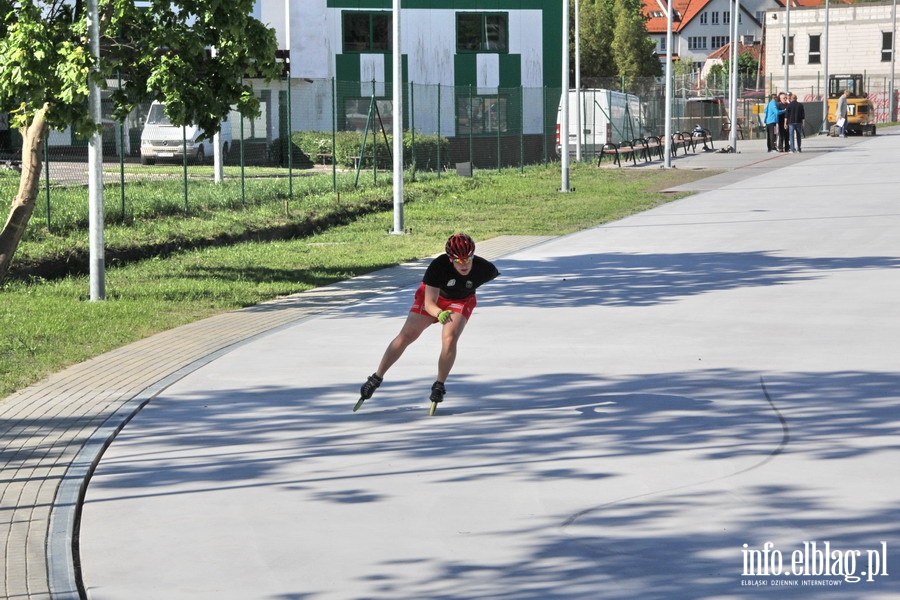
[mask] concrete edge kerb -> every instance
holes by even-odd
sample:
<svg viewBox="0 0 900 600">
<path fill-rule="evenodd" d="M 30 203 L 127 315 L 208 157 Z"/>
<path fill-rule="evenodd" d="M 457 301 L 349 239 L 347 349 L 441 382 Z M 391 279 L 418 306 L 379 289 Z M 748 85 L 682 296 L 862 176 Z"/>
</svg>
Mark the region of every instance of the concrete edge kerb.
<svg viewBox="0 0 900 600">
<path fill-rule="evenodd" d="M 215 360 L 246 344 L 296 325 L 302 322 L 343 308 L 361 300 L 357 297 L 306 313 L 286 322 L 255 333 L 199 358 L 153 383 L 122 403 L 90 436 L 82 446 L 60 482 L 51 509 L 46 551 L 49 590 L 53 600 L 82 600 L 88 597 L 81 580 L 78 559 L 77 533 L 80 523 L 82 503 L 92 476 L 104 453 L 127 424 L 151 401 L 174 383 Z M 419 280 L 420 272 L 414 269 L 427 263 L 427 258 L 383 269 L 355 279 L 377 277 L 386 281 L 376 290 L 372 290 L 371 297 L 388 293 Z M 522 249 L 541 245 L 555 238 L 546 236 L 506 236 L 479 243 L 479 247 L 488 246 L 487 251 L 481 254 L 493 260 Z M 302 300 L 305 292 L 270 301 L 262 305 L 276 305 L 290 301 Z M 343 280 L 317 290 L 346 288 L 353 280 Z M 233 312 L 251 311 L 261 305 Z"/>
</svg>

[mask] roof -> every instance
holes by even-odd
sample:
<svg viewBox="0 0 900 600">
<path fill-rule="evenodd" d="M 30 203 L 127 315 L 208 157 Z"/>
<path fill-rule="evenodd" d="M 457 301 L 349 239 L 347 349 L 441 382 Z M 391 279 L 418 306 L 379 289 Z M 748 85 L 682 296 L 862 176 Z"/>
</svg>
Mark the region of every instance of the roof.
<svg viewBox="0 0 900 600">
<path fill-rule="evenodd" d="M 672 0 L 672 7 L 675 14 L 675 18 L 672 25 L 673 33 L 677 33 L 687 25 L 695 17 L 703 11 L 712 0 Z M 665 16 L 668 4 L 668 0 L 643 0 L 643 6 L 642 13 L 648 17 L 646 27 L 649 34 L 662 34 L 667 32 L 667 20 Z M 791 7 L 813 7 L 825 5 L 825 0 L 790 0 Z M 786 0 L 774 0 L 774 3 L 782 7 L 786 6 Z M 838 3 L 853 4 L 854 0 L 833 0 Z M 742 5 L 742 11 L 753 17 Z M 663 16 L 651 16 L 655 14 Z"/>
<path fill-rule="evenodd" d="M 738 54 L 742 55 L 748 54 L 759 61 L 763 52 L 763 48 L 761 44 L 747 44 L 739 43 L 738 50 Z M 718 59 L 727 60 L 730 58 L 731 50 L 731 43 L 729 42 L 714 51 L 708 55 L 707 59 Z"/>
<path fill-rule="evenodd" d="M 672 8 L 675 16 L 672 25 L 673 33 L 678 32 L 708 5 L 713 0 L 672 0 Z M 654 34 L 665 33 L 667 29 L 667 19 L 665 15 L 668 3 L 664 0 L 643 0 L 644 7 L 642 12 L 649 17 L 646 26 L 648 33 Z M 659 13 L 664 16 L 652 16 Z"/>
</svg>

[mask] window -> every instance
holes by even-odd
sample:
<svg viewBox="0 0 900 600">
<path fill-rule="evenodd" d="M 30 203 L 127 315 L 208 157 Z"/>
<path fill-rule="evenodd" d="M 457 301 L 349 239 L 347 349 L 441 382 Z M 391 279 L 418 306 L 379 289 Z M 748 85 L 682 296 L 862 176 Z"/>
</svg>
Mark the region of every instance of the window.
<svg viewBox="0 0 900 600">
<path fill-rule="evenodd" d="M 715 11 L 711 13 L 711 22 L 714 26 L 719 24 L 719 11 Z"/>
<path fill-rule="evenodd" d="M 471 13 L 459 12 L 456 19 L 457 52 L 508 52 L 508 14 Z"/>
<path fill-rule="evenodd" d="M 808 64 L 821 64 L 821 56 L 820 45 L 821 35 L 811 35 L 809 37 L 809 51 Z"/>
<path fill-rule="evenodd" d="M 789 57 L 789 64 L 794 64 L 794 36 L 790 36 L 788 45 L 788 49 L 787 53 Z M 786 38 L 782 37 L 782 64 L 786 63 L 785 62 L 785 39 Z"/>
<path fill-rule="evenodd" d="M 368 131 L 376 131 L 379 135 L 382 125 L 386 134 L 391 134 L 393 129 L 393 104 L 391 99 L 376 98 L 374 108 L 371 97 L 345 98 L 344 107 L 344 130 L 351 131 L 365 132 L 368 125 Z"/>
<path fill-rule="evenodd" d="M 708 23 L 708 15 L 705 11 L 700 14 L 700 21 L 699 21 L 701 25 L 707 25 Z"/>
<path fill-rule="evenodd" d="M 343 52 L 386 52 L 391 50 L 391 29 L 392 23 L 391 12 L 377 12 L 371 13 L 355 11 L 344 11 L 343 16 Z"/>
<path fill-rule="evenodd" d="M 762 11 L 756 11 L 755 13 L 755 17 L 757 21 L 761 24 L 764 23 L 765 17 L 765 12 L 764 10 Z"/>
<path fill-rule="evenodd" d="M 465 135 L 494 134 L 507 132 L 508 98 L 503 96 L 466 96 L 457 98 L 457 125 L 458 135 Z"/>
<path fill-rule="evenodd" d="M 659 52 L 665 52 L 667 49 L 667 37 L 663 37 L 659 39 L 658 46 Z"/>
<path fill-rule="evenodd" d="M 665 18 L 665 13 L 661 11 L 651 11 L 649 14 L 651 18 Z"/>
<path fill-rule="evenodd" d="M 711 46 L 714 50 L 722 47 L 729 43 L 729 36 L 713 36 L 711 40 Z"/>
<path fill-rule="evenodd" d="M 881 62 L 890 62 L 892 57 L 893 49 L 893 42 L 892 38 L 893 36 L 892 32 L 882 32 L 882 39 Z"/>
<path fill-rule="evenodd" d="M 722 20 L 723 24 L 730 24 L 730 16 L 731 16 L 729 11 L 723 11 L 722 14 Z"/>
<path fill-rule="evenodd" d="M 707 49 L 707 38 L 704 36 L 693 36 L 688 38 L 688 50 L 703 50 Z"/>
</svg>

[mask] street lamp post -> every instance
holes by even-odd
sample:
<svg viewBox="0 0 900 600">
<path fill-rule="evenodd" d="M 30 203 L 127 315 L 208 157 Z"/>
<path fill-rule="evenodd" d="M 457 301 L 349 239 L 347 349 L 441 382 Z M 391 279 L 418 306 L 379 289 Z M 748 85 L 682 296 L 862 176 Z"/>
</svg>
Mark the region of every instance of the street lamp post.
<svg viewBox="0 0 900 600">
<path fill-rule="evenodd" d="M 89 141 L 88 164 L 89 216 L 89 259 L 90 301 L 105 300 L 105 260 L 104 237 L 104 216 L 102 178 L 103 157 L 102 152 L 102 137 L 99 130 L 95 130 Z M 87 0 L 87 22 L 90 47 L 94 61 L 98 62 L 100 57 L 98 0 Z M 88 81 L 89 91 L 88 103 L 90 117 L 98 128 L 102 122 L 100 90 L 93 76 L 96 72 L 95 66 Z"/>
<path fill-rule="evenodd" d="M 402 81 L 400 31 L 400 0 L 393 0 L 392 9 L 392 114 L 393 124 L 392 128 L 393 138 L 393 186 L 394 228 L 392 234 L 404 234 L 403 141 L 402 96 L 403 83 Z"/>
<path fill-rule="evenodd" d="M 824 134 L 828 132 L 828 116 L 829 72 L 828 68 L 829 62 L 828 48 L 829 42 L 829 23 L 830 19 L 829 6 L 829 0 L 825 0 L 824 46 L 823 51 L 824 58 L 823 63 L 824 86 L 823 99 L 823 116 L 821 132 Z"/>
<path fill-rule="evenodd" d="M 733 151 L 737 153 L 737 133 L 738 129 L 737 110 L 738 81 L 739 35 L 738 23 L 740 15 L 740 4 L 739 0 L 735 0 L 733 6 L 732 29 L 731 50 L 730 97 L 729 107 L 731 124 L 729 138 L 729 143 Z"/>
<path fill-rule="evenodd" d="M 787 0 L 786 4 L 785 30 L 783 54 L 784 68 L 783 91 L 789 91 L 789 75 L 790 53 L 791 46 L 790 41 L 790 7 L 791 1 Z"/>
<path fill-rule="evenodd" d="M 569 125 L 568 121 L 569 107 L 569 85 L 568 81 L 569 75 L 569 0 L 563 0 L 562 29 L 562 76 L 561 80 L 562 86 L 560 120 L 561 176 L 561 183 L 560 192 L 566 193 L 570 191 L 569 180 Z"/>
<path fill-rule="evenodd" d="M 672 9 L 672 0 L 667 0 L 667 16 L 666 49 L 665 86 L 665 98 L 664 121 L 665 119 L 664 164 L 664 168 L 671 168 L 672 132 L 672 101 L 673 97 L 672 88 L 672 73 L 673 69 L 672 60 L 672 26 L 673 22 Z"/>
<path fill-rule="evenodd" d="M 582 99 L 580 69 L 580 33 L 579 0 L 575 0 L 575 89 L 576 93 L 575 122 L 577 132 L 576 135 L 576 161 L 581 162 L 583 158 L 582 153 L 582 139 L 583 135 L 582 116 Z"/>
<path fill-rule="evenodd" d="M 896 0 L 892 1 L 892 27 L 891 50 L 890 88 L 889 107 L 890 113 L 888 117 L 888 122 L 892 122 L 895 120 L 896 108 L 896 103 L 895 96 L 896 92 L 895 85 L 895 65 L 896 43 Z"/>
</svg>

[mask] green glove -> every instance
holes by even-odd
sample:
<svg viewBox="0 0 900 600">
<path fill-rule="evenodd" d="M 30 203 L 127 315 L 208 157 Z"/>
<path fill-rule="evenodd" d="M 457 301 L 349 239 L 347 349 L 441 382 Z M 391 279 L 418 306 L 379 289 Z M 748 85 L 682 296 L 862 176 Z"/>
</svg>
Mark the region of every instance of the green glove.
<svg viewBox="0 0 900 600">
<path fill-rule="evenodd" d="M 453 313 L 449 310 L 445 310 L 440 312 L 437 318 L 439 323 L 443 324 L 447 323 L 450 319 Z"/>
</svg>

